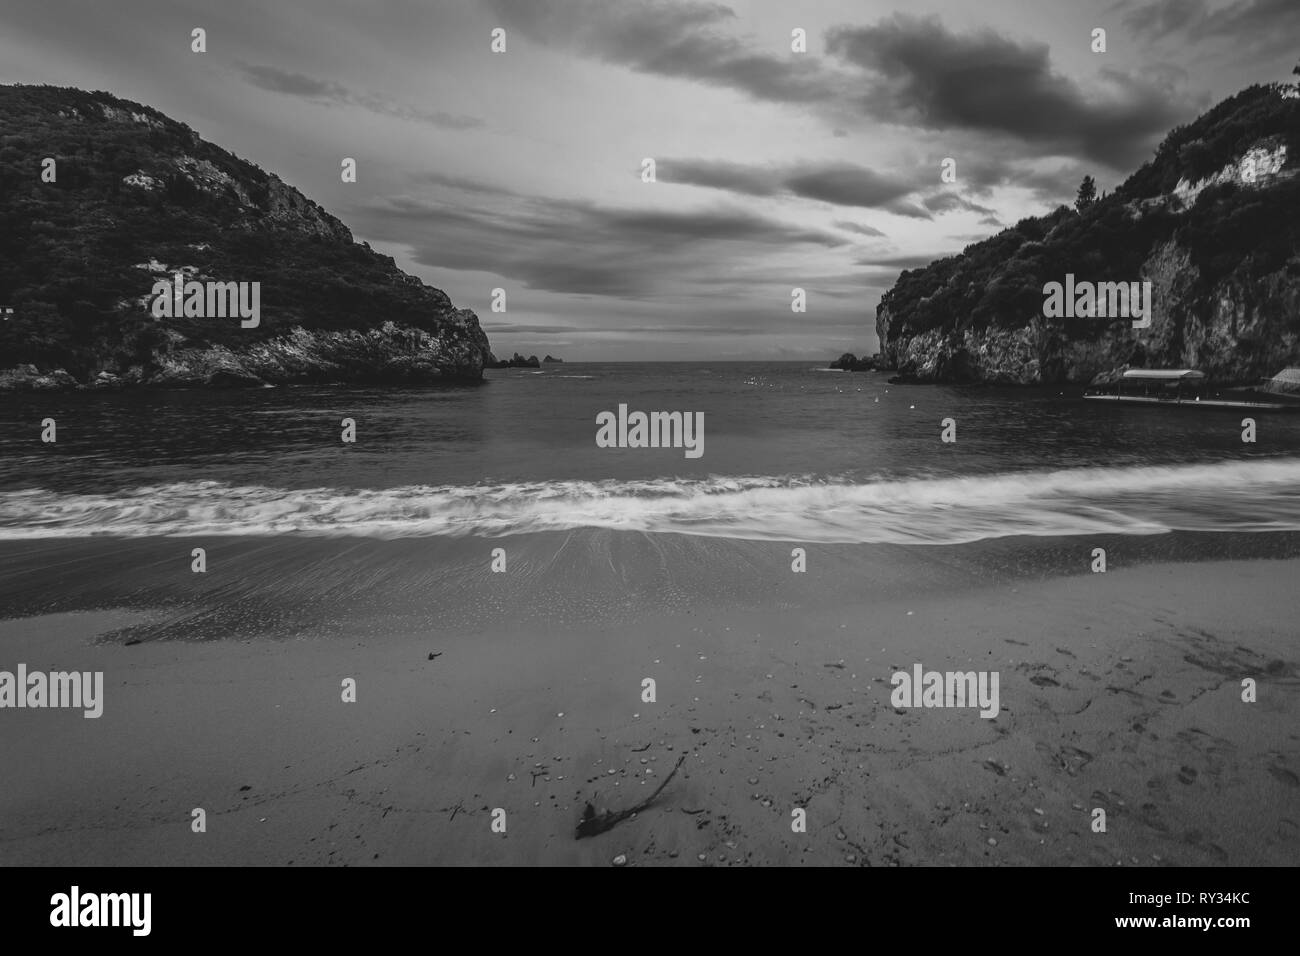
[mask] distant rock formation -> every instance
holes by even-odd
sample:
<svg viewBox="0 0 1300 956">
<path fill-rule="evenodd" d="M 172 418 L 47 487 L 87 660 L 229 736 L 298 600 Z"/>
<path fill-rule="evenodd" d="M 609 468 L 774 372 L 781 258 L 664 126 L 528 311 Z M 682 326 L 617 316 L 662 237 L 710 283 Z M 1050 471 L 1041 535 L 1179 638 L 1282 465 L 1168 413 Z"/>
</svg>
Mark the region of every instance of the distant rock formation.
<svg viewBox="0 0 1300 956">
<path fill-rule="evenodd" d="M 867 371 L 874 370 L 877 366 L 873 359 L 865 357 L 859 358 L 852 353 L 846 352 L 829 364 L 827 368 L 849 371 Z"/>
<path fill-rule="evenodd" d="M 1063 206 L 1046 216 L 1031 218 L 922 269 L 904 270 L 877 307 L 876 326 L 886 364 L 899 370 L 898 381 L 926 383 L 1040 384 L 1101 382 L 1121 367 L 1194 367 L 1215 385 L 1252 384 L 1300 361 L 1300 103 L 1285 86 L 1253 86 L 1220 103 L 1194 122 L 1170 132 L 1154 156 L 1117 189 L 1080 212 Z M 1151 282 L 1153 311 L 1145 328 L 1123 318 L 1045 317 L 1043 285 L 1061 281 L 1069 273 L 1093 283 Z"/>
<path fill-rule="evenodd" d="M 495 358 L 474 312 L 456 308 L 444 293 L 399 270 L 394 261 L 355 241 L 346 226 L 279 178 L 200 138 L 193 130 L 153 109 L 103 93 L 42 86 L 0 85 L 0 303 L 0 389 L 122 388 L 136 386 L 256 387 L 285 383 L 423 384 L 476 381 Z M 260 285 L 260 320 L 245 328 L 239 318 L 210 317 L 211 307 L 175 315 L 151 308 L 155 284 L 178 276 L 187 282 Z M 40 175 L 47 155 L 55 160 L 53 182 Z"/>
<path fill-rule="evenodd" d="M 541 363 L 535 355 L 525 358 L 516 352 L 511 359 L 498 361 L 489 366 L 495 368 L 540 368 Z"/>
<path fill-rule="evenodd" d="M 548 354 L 543 358 L 542 363 L 545 364 L 562 364 L 564 360 L 562 359 L 553 357 Z"/>
</svg>

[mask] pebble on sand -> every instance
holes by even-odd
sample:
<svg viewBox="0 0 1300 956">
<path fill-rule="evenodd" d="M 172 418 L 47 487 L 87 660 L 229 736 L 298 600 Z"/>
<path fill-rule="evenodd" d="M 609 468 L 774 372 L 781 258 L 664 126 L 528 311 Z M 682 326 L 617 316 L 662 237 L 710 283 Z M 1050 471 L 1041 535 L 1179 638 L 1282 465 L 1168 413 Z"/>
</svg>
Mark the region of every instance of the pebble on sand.
<svg viewBox="0 0 1300 956">
<path fill-rule="evenodd" d="M 619 854 L 613 858 L 612 864 L 615 866 L 624 866 L 627 862 L 627 856 L 624 854 Z"/>
</svg>

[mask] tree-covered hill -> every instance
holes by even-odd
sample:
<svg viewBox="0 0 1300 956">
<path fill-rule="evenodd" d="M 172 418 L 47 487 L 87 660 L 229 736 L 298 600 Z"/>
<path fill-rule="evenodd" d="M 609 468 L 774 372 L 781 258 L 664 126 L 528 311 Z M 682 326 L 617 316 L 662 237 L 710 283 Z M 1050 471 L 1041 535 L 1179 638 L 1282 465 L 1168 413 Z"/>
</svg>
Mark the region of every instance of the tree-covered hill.
<svg viewBox="0 0 1300 956">
<path fill-rule="evenodd" d="M 275 176 L 200 138 L 194 131 L 151 108 L 100 92 L 21 85 L 0 87 L 0 309 L 13 309 L 0 323 L 0 371 L 0 387 L 45 387 L 76 382 L 179 385 L 278 382 L 428 382 L 479 378 L 484 365 L 494 360 L 474 313 L 456 309 L 445 294 L 398 270 L 393 260 L 355 242 L 346 226 Z M 237 318 L 154 318 L 148 306 L 153 283 L 183 269 L 190 279 L 261 283 L 260 325 L 243 329 Z M 46 158 L 53 160 L 53 183 L 48 178 Z"/>
<path fill-rule="evenodd" d="M 887 362 L 916 381 L 1020 383 L 1088 382 L 1124 366 L 1198 366 L 1217 382 L 1251 382 L 1300 361 L 1300 177 L 1300 99 L 1291 85 L 1255 85 L 1218 104 L 1195 121 L 1170 132 L 1153 157 L 1111 194 L 1075 209 L 1062 206 L 1046 216 L 1031 218 L 922 269 L 904 271 L 877 308 L 877 329 Z M 1067 273 L 1089 282 L 1153 282 L 1152 327 L 1135 330 L 1129 320 L 1044 318 L 1044 284 L 1062 281 Z"/>
</svg>

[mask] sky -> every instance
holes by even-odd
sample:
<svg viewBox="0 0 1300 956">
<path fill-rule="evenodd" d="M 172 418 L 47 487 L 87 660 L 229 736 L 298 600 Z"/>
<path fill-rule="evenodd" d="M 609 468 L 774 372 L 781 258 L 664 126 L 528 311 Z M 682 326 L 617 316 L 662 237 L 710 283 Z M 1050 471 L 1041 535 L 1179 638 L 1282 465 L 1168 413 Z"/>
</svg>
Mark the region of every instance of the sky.
<svg viewBox="0 0 1300 956">
<path fill-rule="evenodd" d="M 0 8 L 0 81 L 95 88 L 154 107 L 285 180 L 344 221 L 356 236 L 478 315 L 496 353 L 551 354 L 571 361 L 820 359 L 876 351 L 875 307 L 898 275 L 1072 199 L 1085 173 L 1110 190 L 1146 160 L 1167 131 L 1250 83 L 1289 79 L 1300 31 L 1300 0 L 918 0 L 901 5 L 869 0 L 223 0 L 5 0 Z M 341 182 L 344 157 L 357 160 L 357 182 Z M 206 53 L 190 50 L 195 27 L 206 30 Z M 955 160 L 955 183 L 941 180 L 943 160 Z M 806 312 L 791 310 L 795 288 L 805 290 Z M 1096 28 L 1106 30 L 1106 52 L 1092 51 Z M 806 34 L 806 51 L 791 49 L 796 28 Z M 491 309 L 497 288 L 505 290 L 505 312 Z M 492 51 L 494 30 L 504 31 L 505 52 Z M 656 163 L 653 183 L 642 174 L 647 157 Z"/>
</svg>

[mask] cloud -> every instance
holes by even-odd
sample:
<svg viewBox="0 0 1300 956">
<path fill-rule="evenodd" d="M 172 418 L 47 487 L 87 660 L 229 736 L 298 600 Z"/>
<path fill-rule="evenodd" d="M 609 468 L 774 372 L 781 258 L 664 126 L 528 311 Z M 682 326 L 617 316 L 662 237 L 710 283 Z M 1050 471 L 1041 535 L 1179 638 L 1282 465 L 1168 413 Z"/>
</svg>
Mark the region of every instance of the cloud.
<svg viewBox="0 0 1300 956">
<path fill-rule="evenodd" d="M 902 198 L 914 190 L 911 184 L 866 168 L 849 164 L 828 164 L 792 172 L 785 177 L 784 184 L 795 195 L 840 205 L 873 208 L 889 208 Z"/>
<path fill-rule="evenodd" d="M 348 95 L 346 89 L 337 83 L 321 81 L 305 75 L 288 71 L 284 71 L 271 67 L 249 64 L 241 64 L 240 69 L 247 81 L 265 90 L 312 99 L 346 101 Z"/>
<path fill-rule="evenodd" d="M 776 167 L 767 167 L 723 161 L 687 159 L 663 159 L 657 165 L 657 175 L 661 182 L 708 187 L 751 196 L 789 196 L 842 206 L 879 209 L 914 218 L 930 219 L 930 212 L 904 199 L 915 191 L 915 185 L 901 178 L 849 163 L 807 163 Z"/>
<path fill-rule="evenodd" d="M 865 72 L 869 86 L 856 98 L 861 110 L 874 117 L 935 130 L 964 129 L 1007 135 L 1033 146 L 1039 154 L 1082 155 L 1115 167 L 1135 166 L 1168 129 L 1194 112 L 1194 105 L 1164 81 L 1105 68 L 1099 72 L 1104 88 L 1089 91 L 1052 68 L 1047 44 L 1016 41 L 989 30 L 965 34 L 952 33 L 935 17 L 921 18 L 899 14 L 868 27 L 834 27 L 827 35 L 827 52 Z"/>
<path fill-rule="evenodd" d="M 995 215 L 995 211 L 987 207 L 980 205 L 953 192 L 940 192 L 925 198 L 922 203 L 926 209 L 936 213 L 944 213 L 954 211 L 966 211 L 980 213 L 986 215 Z"/>
<path fill-rule="evenodd" d="M 416 263 L 434 267 L 488 272 L 511 278 L 531 288 L 561 293 L 640 298 L 666 293 L 680 294 L 694 283 L 752 262 L 756 257 L 806 247 L 834 248 L 849 246 L 848 240 L 829 231 L 796 226 L 727 204 L 686 211 L 611 208 L 580 200 L 510 198 L 494 206 L 468 206 L 450 202 L 431 202 L 403 196 L 373 201 L 348 212 L 359 236 L 410 246 Z"/>
<path fill-rule="evenodd" d="M 717 28 L 735 23 L 736 13 L 724 4 L 691 0 L 621 3 L 610 0 L 487 0 L 487 5 L 508 30 L 514 29 L 533 42 L 567 51 L 577 52 L 639 72 L 738 90 L 756 99 L 787 103 L 808 103 L 826 100 L 834 94 L 835 81 L 813 57 L 793 57 L 757 49 Z"/>
<path fill-rule="evenodd" d="M 1113 5 L 1111 9 L 1128 9 L 1122 20 L 1127 28 L 1141 35 L 1163 35 L 1184 29 L 1192 22 L 1204 18 L 1209 8 L 1205 0 L 1142 0 L 1141 5 L 1125 0 Z"/>
<path fill-rule="evenodd" d="M 989 197 L 995 189 L 1016 189 L 1028 191 L 1035 200 L 1053 208 L 1059 204 L 1073 202 L 1078 185 L 1086 174 L 1090 174 L 1099 180 L 1099 189 L 1104 181 L 1113 186 L 1124 177 L 1118 174 L 1108 177 L 1092 164 L 1069 160 L 1049 160 L 1018 155 L 1015 149 L 1004 144 L 989 144 L 984 150 L 953 148 L 958 160 L 958 184 L 968 196 Z"/>
<path fill-rule="evenodd" d="M 483 120 L 474 117 L 415 108 L 376 94 L 352 92 L 337 82 L 320 80 L 307 75 L 262 65 L 239 63 L 239 70 L 246 82 L 261 89 L 297 97 L 328 106 L 354 106 L 382 115 L 398 119 L 427 123 L 443 129 L 463 130 L 484 126 Z"/>
<path fill-rule="evenodd" d="M 777 169 L 727 161 L 688 159 L 661 159 L 656 165 L 656 177 L 663 182 L 719 189 L 752 196 L 770 196 L 789 191 L 783 181 L 786 174 Z"/>
<path fill-rule="evenodd" d="M 1140 3 L 1124 0 L 1113 8 L 1127 10 L 1122 22 L 1134 33 L 1149 38 L 1162 38 L 1178 34 L 1194 41 L 1209 41 L 1230 46 L 1237 56 L 1250 51 L 1259 55 L 1271 55 L 1294 49 L 1296 36 L 1300 34 L 1300 5 L 1293 0 L 1238 0 L 1213 10 L 1205 0 L 1144 0 Z"/>
<path fill-rule="evenodd" d="M 862 235 L 872 237 L 886 237 L 885 233 L 871 226 L 844 220 L 835 220 L 833 225 L 841 229 Z"/>
<path fill-rule="evenodd" d="M 422 173 L 415 177 L 416 182 L 447 187 L 466 193 L 481 195 L 516 197 L 522 195 L 514 190 L 466 177 L 432 171 Z"/>
<path fill-rule="evenodd" d="M 1029 156 L 1068 155 L 1086 157 L 1119 170 L 1138 166 L 1168 129 L 1191 118 L 1205 102 L 1185 94 L 1186 75 L 1154 65 L 1138 74 L 1102 67 L 1088 89 L 1052 68 L 1047 44 L 1014 40 L 991 30 L 960 34 L 950 31 L 935 17 L 922 18 L 900 14 L 868 26 L 836 26 L 826 33 L 827 57 L 793 57 L 755 46 L 751 41 L 724 32 L 738 24 L 737 14 L 725 5 L 697 0 L 664 0 L 654 3 L 605 0 L 485 0 L 504 24 L 532 42 L 644 73 L 735 90 L 757 100 L 808 107 L 834 122 L 833 136 L 845 137 L 844 118 L 852 116 L 925 130 L 971 130 L 1015 140 Z M 1295 0 L 1239 0 L 1238 6 L 1278 6 Z M 901 214 L 926 219 L 925 210 L 905 206 Z"/>
<path fill-rule="evenodd" d="M 862 264 L 901 269 L 914 269 L 921 268 L 952 253 L 935 253 L 931 254 L 891 256 L 887 257 L 865 256 L 857 260 Z"/>
</svg>

